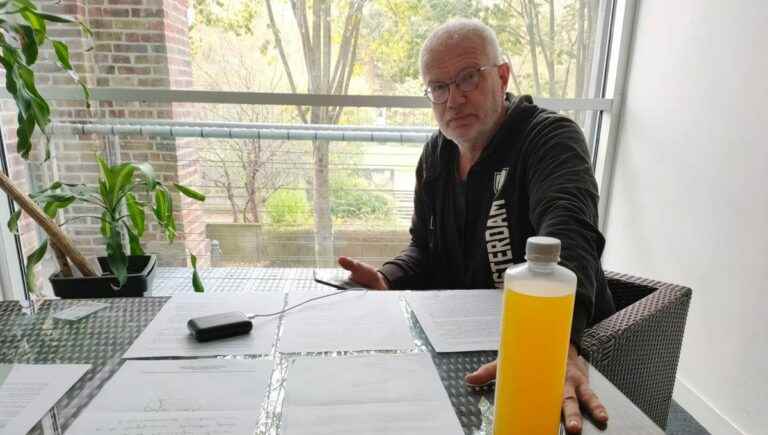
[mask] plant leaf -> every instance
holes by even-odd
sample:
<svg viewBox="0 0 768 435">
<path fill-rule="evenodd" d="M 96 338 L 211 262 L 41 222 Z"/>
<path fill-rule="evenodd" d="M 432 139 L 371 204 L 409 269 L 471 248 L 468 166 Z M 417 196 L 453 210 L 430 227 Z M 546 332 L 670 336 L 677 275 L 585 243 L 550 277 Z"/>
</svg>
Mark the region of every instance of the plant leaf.
<svg viewBox="0 0 768 435">
<path fill-rule="evenodd" d="M 130 255 L 146 255 L 142 247 L 141 248 L 141 243 L 138 235 L 129 228 L 126 223 L 124 226 L 128 234 L 129 240 Z"/>
<path fill-rule="evenodd" d="M 94 36 L 93 31 L 85 24 L 81 21 L 78 20 L 77 22 L 83 31 L 87 34 L 89 38 L 93 38 Z M 91 51 L 93 47 L 90 48 L 85 51 Z"/>
<path fill-rule="evenodd" d="M 99 165 L 100 169 L 100 174 L 101 180 L 103 180 L 106 186 L 107 191 L 111 190 L 113 183 L 112 173 L 108 164 L 104 158 L 100 156 L 97 156 L 97 161 Z M 104 195 L 104 192 L 101 193 Z"/>
<path fill-rule="evenodd" d="M 35 127 L 35 120 L 32 116 L 24 117 L 22 111 L 20 110 L 17 116 L 17 121 L 18 125 L 17 130 L 17 153 L 24 159 L 28 159 L 30 153 L 32 148 L 31 138 Z M 8 80 L 10 76 L 6 76 L 6 80 Z"/>
<path fill-rule="evenodd" d="M 58 210 L 63 209 L 67 207 L 74 202 L 76 198 L 74 195 L 58 194 L 52 194 L 45 197 L 47 199 L 45 204 L 43 208 L 45 213 L 52 219 L 56 217 Z"/>
<path fill-rule="evenodd" d="M 20 9 L 20 14 L 29 24 L 35 31 L 45 36 L 47 33 L 45 21 L 40 17 L 38 12 L 28 7 Z M 38 40 L 38 46 L 44 41 Z"/>
<path fill-rule="evenodd" d="M 193 269 L 192 282 L 193 288 L 195 292 L 201 293 L 205 292 L 204 286 L 200 277 L 197 270 L 197 260 L 196 255 L 190 254 Z"/>
<path fill-rule="evenodd" d="M 88 88 L 82 80 L 78 79 L 77 81 L 81 88 L 83 92 L 85 100 L 85 104 L 87 110 L 91 108 L 91 104 L 90 100 L 91 96 L 90 92 Z"/>
<path fill-rule="evenodd" d="M 8 228 L 10 232 L 14 234 L 18 234 L 18 222 L 20 218 L 22 211 L 21 209 L 18 209 L 11 215 L 7 223 Z"/>
<path fill-rule="evenodd" d="M 37 192 L 30 194 L 29 195 L 30 198 L 34 199 L 41 196 L 47 192 L 61 188 L 63 185 L 63 183 L 57 181 L 53 183 L 48 187 Z"/>
<path fill-rule="evenodd" d="M 104 204 L 105 208 L 111 209 L 112 205 L 113 204 L 106 202 L 110 200 L 109 188 L 107 184 L 104 180 L 99 180 L 99 193 L 101 200 Z"/>
<path fill-rule="evenodd" d="M 56 207 L 60 210 L 65 208 L 72 204 L 77 198 L 73 195 L 66 195 L 66 197 L 62 200 L 56 201 Z"/>
<path fill-rule="evenodd" d="M 37 16 L 47 21 L 59 23 L 76 23 L 76 21 L 67 17 L 52 14 L 42 13 L 37 13 Z"/>
<path fill-rule="evenodd" d="M 129 163 L 113 166 L 111 169 L 114 182 L 111 194 L 113 195 L 112 202 L 116 203 L 123 193 L 131 187 L 131 183 L 135 167 Z"/>
<path fill-rule="evenodd" d="M 36 284 L 35 266 L 43 259 L 48 247 L 48 239 L 44 240 L 40 246 L 27 257 L 26 266 L 26 280 L 28 288 L 31 293 L 36 293 L 37 289 Z"/>
<path fill-rule="evenodd" d="M 175 239 L 176 233 L 176 229 L 175 222 L 172 209 L 173 205 L 171 197 L 168 191 L 163 189 L 166 197 L 167 202 L 167 206 L 165 220 L 166 223 L 165 230 L 166 237 L 170 243 Z"/>
<path fill-rule="evenodd" d="M 107 240 L 106 250 L 107 250 L 108 263 L 112 272 L 118 280 L 118 285 L 116 290 L 123 287 L 127 280 L 127 272 L 128 260 L 125 254 L 122 242 L 122 235 L 118 228 L 112 228 L 111 233 Z"/>
<path fill-rule="evenodd" d="M 74 69 L 70 62 L 69 48 L 64 42 L 56 40 L 51 40 L 57 58 L 60 63 L 62 68 L 66 70 L 74 70 Z"/>
<path fill-rule="evenodd" d="M 39 93 L 36 87 L 34 72 L 28 67 L 22 63 L 18 63 L 12 72 L 18 77 L 16 81 L 22 85 L 19 89 L 19 94 L 24 96 L 30 105 L 36 121 L 42 133 L 46 134 L 45 128 L 50 122 L 50 108 L 47 102 Z"/>
<path fill-rule="evenodd" d="M 35 33 L 32 27 L 27 25 L 19 25 L 15 27 L 16 32 L 20 39 L 22 51 L 24 55 L 27 65 L 31 65 L 35 63 L 38 57 L 38 46 Z"/>
<path fill-rule="evenodd" d="M 155 216 L 163 229 L 169 242 L 171 242 L 175 239 L 176 229 L 172 209 L 172 201 L 169 193 L 162 185 L 161 188 L 155 191 L 155 201 L 156 207 L 154 210 Z"/>
<path fill-rule="evenodd" d="M 136 200 L 135 195 L 130 191 L 126 196 L 126 204 L 130 219 L 136 231 L 137 236 L 140 237 L 144 234 L 145 228 L 145 213 L 142 204 Z"/>
<path fill-rule="evenodd" d="M 165 237 L 171 243 L 176 237 L 176 222 L 173 221 L 173 205 L 171 202 L 171 196 L 163 185 L 161 187 L 155 191 L 155 205 L 154 212 L 158 222 L 165 232 Z"/>
<path fill-rule="evenodd" d="M 109 239 L 113 230 L 109 214 L 106 210 L 102 214 L 100 221 L 100 231 L 103 237 Z"/>
<path fill-rule="evenodd" d="M 51 40 L 56 55 L 61 67 L 67 72 L 73 80 L 81 86 L 85 99 L 86 107 L 90 109 L 90 92 L 71 63 L 70 58 L 69 48 L 64 42 L 56 40 Z M 70 20 L 64 22 L 74 22 Z"/>
<path fill-rule="evenodd" d="M 161 189 L 156 191 L 155 192 L 155 206 L 153 209 L 154 214 L 159 223 L 163 225 L 165 220 L 167 204 L 166 196 L 164 191 Z"/>
<path fill-rule="evenodd" d="M 185 186 L 175 183 L 173 184 L 179 192 L 192 199 L 199 201 L 205 201 L 205 195 Z"/>
<path fill-rule="evenodd" d="M 156 174 L 153 167 L 148 163 L 144 162 L 139 164 L 133 164 L 134 167 L 140 171 L 143 175 L 146 181 L 149 191 L 154 191 L 159 184 L 160 184 L 157 180 Z"/>
<path fill-rule="evenodd" d="M 176 234 L 176 228 L 175 221 L 173 216 L 172 211 L 170 208 L 170 204 L 169 202 L 169 207 L 168 226 L 165 228 L 166 232 L 166 236 L 169 242 L 173 242 L 175 238 Z"/>
</svg>

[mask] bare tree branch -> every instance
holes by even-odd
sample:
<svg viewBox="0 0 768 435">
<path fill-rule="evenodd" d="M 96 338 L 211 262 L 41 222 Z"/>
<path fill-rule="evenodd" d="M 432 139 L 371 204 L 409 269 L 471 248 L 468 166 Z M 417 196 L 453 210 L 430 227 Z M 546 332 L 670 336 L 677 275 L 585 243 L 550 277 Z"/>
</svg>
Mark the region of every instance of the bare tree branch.
<svg viewBox="0 0 768 435">
<path fill-rule="evenodd" d="M 330 81 L 331 85 L 331 89 L 336 89 L 337 85 L 336 84 L 340 81 L 339 77 L 348 49 L 350 38 L 344 38 L 339 48 L 336 63 L 334 69 L 333 75 Z M 354 4 L 351 2 L 344 21 L 344 34 L 347 35 L 350 27 L 350 22 L 352 18 L 354 9 L 353 8 Z"/>
<path fill-rule="evenodd" d="M 510 71 L 516 91 L 517 96 L 518 94 L 519 96 L 522 92 L 520 85 L 519 80 L 511 61 L 509 62 L 508 62 L 510 69 Z"/>
<path fill-rule="evenodd" d="M 532 71 L 534 83 L 534 93 L 537 95 L 541 95 L 541 88 L 538 67 L 538 60 L 536 46 L 537 37 L 535 33 L 532 13 L 526 0 L 520 0 L 520 13 L 523 18 L 528 36 L 528 44 L 532 65 Z"/>
<path fill-rule="evenodd" d="M 536 40 L 538 43 L 538 47 L 541 51 L 544 59 L 547 70 L 548 78 L 549 96 L 553 98 L 557 98 L 557 92 L 555 84 L 555 79 L 554 60 L 549 49 L 551 45 L 554 32 L 554 22 L 550 23 L 551 34 L 549 36 L 550 41 L 545 41 L 542 36 L 541 27 L 539 16 L 538 7 L 536 0 L 530 0 L 530 7 L 529 12 L 532 19 L 532 26 Z M 554 7 L 553 0 L 549 0 L 551 17 L 554 13 Z"/>
<path fill-rule="evenodd" d="M 323 48 L 322 53 L 323 57 L 322 61 L 321 78 L 321 84 L 320 93 L 329 93 L 331 83 L 330 82 L 331 60 L 332 51 L 331 40 L 331 9 L 330 0 L 324 0 L 321 6 L 323 8 L 321 28 Z"/>
<path fill-rule="evenodd" d="M 270 24 L 278 51 L 289 82 L 290 87 L 293 93 L 297 93 L 296 86 L 292 75 L 290 66 L 287 60 L 277 24 L 276 24 L 271 4 L 271 0 L 265 0 L 266 7 L 267 7 Z M 296 106 L 298 114 L 305 124 L 307 121 L 301 106 Z"/>
<path fill-rule="evenodd" d="M 323 9 L 323 3 L 328 0 L 314 0 L 312 3 L 312 14 L 313 20 L 312 25 L 311 38 L 313 46 L 310 52 L 313 67 L 307 69 L 310 79 L 311 85 L 309 89 L 310 93 L 317 93 L 321 92 L 322 53 L 322 46 L 320 45 L 321 37 L 321 27 L 323 19 L 322 15 Z"/>
<path fill-rule="evenodd" d="M 306 71 L 310 71 L 313 61 L 311 54 L 316 48 L 317 41 L 314 42 L 310 37 L 309 25 L 306 13 L 306 4 L 304 0 L 299 0 L 298 2 L 292 1 L 293 10 L 302 44 L 305 67 Z M 313 77 L 309 77 L 309 81 L 307 91 L 310 91 L 314 85 L 312 82 Z"/>
<path fill-rule="evenodd" d="M 361 18 L 359 13 L 354 20 L 352 32 L 352 47 L 349 56 L 347 71 L 346 76 L 341 94 L 347 94 L 352 75 L 354 71 L 354 66 L 356 62 L 357 48 Z M 337 123 L 343 111 L 343 107 L 337 107 L 333 116 L 333 124 Z"/>
</svg>

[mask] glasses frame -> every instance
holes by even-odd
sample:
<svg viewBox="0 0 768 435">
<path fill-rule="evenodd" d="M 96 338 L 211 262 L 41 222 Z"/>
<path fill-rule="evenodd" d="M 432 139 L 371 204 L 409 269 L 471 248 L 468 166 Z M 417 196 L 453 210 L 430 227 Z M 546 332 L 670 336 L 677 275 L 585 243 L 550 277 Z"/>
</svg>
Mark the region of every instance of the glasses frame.
<svg viewBox="0 0 768 435">
<path fill-rule="evenodd" d="M 460 86 L 459 81 L 460 77 L 468 72 L 473 71 L 477 73 L 481 73 L 485 70 L 503 65 L 505 63 L 486 65 L 478 67 L 465 69 L 459 72 L 453 80 L 446 82 L 437 81 L 424 88 L 423 95 L 431 102 L 438 105 L 446 103 L 450 98 L 451 91 L 454 84 L 460 90 L 465 93 L 474 91 L 478 86 L 480 81 L 478 80 L 471 89 L 464 89 Z M 437 101 L 433 98 L 434 96 L 431 91 L 430 87 L 436 84 L 446 85 L 448 89 L 445 99 L 441 101 Z"/>
</svg>

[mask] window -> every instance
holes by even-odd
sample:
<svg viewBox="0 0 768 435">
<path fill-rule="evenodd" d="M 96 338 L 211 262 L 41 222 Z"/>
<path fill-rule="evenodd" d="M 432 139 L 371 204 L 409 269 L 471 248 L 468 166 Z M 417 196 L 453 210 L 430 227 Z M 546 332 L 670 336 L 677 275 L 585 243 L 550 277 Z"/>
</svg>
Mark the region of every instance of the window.
<svg viewBox="0 0 768 435">
<path fill-rule="evenodd" d="M 55 110 L 51 161 L 22 162 L 14 152 L 13 105 L 4 98 L 3 135 L 14 179 L 32 192 L 59 180 L 75 183 L 94 183 L 98 174 L 97 154 L 113 162 L 151 162 L 163 181 L 184 183 L 207 194 L 203 205 L 174 196 L 179 236 L 173 245 L 164 242 L 157 227 L 151 226 L 143 239 L 148 251 L 159 252 L 162 266 L 187 266 L 190 251 L 206 266 L 331 266 L 336 255 L 353 255 L 377 265 L 398 252 L 407 242 L 413 194 L 414 170 L 423 143 L 435 127 L 428 101 L 423 97 L 418 64 L 418 50 L 431 29 L 452 16 L 478 17 L 494 28 L 512 68 L 511 93 L 532 93 L 539 104 L 573 117 L 583 128 L 593 152 L 604 117 L 613 107 L 603 82 L 615 7 L 613 0 L 509 1 L 334 0 L 313 12 L 311 5 L 297 14 L 286 0 L 210 0 L 180 1 L 136 1 L 129 5 L 84 1 L 82 9 L 69 4 L 45 3 L 44 10 L 79 16 L 95 32 L 92 40 L 75 27 L 62 25 L 51 31 L 71 46 L 73 63 L 92 90 L 92 110 L 86 111 L 79 89 L 53 66 L 51 51 L 44 52 L 36 70 L 39 83 Z M 87 256 L 103 255 L 104 243 L 91 208 L 71 207 L 61 219 L 69 236 Z M 25 255 L 32 251 L 43 235 L 30 222 L 22 221 L 21 232 Z M 57 269 L 49 257 L 38 276 L 46 277 Z M 317 36 L 312 23 L 318 19 L 325 24 Z"/>
</svg>

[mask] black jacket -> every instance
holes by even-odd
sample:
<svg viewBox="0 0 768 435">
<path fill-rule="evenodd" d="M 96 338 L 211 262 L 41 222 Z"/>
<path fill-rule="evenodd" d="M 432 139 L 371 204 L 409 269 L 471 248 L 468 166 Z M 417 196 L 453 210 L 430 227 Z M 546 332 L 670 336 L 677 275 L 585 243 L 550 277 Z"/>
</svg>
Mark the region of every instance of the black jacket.
<svg viewBox="0 0 768 435">
<path fill-rule="evenodd" d="M 525 261 L 525 243 L 528 237 L 536 235 L 556 237 L 562 242 L 561 264 L 574 272 L 578 277 L 571 341 L 578 346 L 584 329 L 612 314 L 615 310 L 600 261 L 605 241 L 597 227 L 598 192 L 583 134 L 572 120 L 534 105 L 530 96 L 507 96 L 508 107 L 506 119 L 467 175 L 464 233 L 460 238 L 456 201 L 459 151 L 457 145 L 438 132 L 426 143 L 418 164 L 410 244 L 400 255 L 384 264 L 380 270 L 393 289 L 456 289 L 501 287 L 506 266 Z"/>
</svg>

